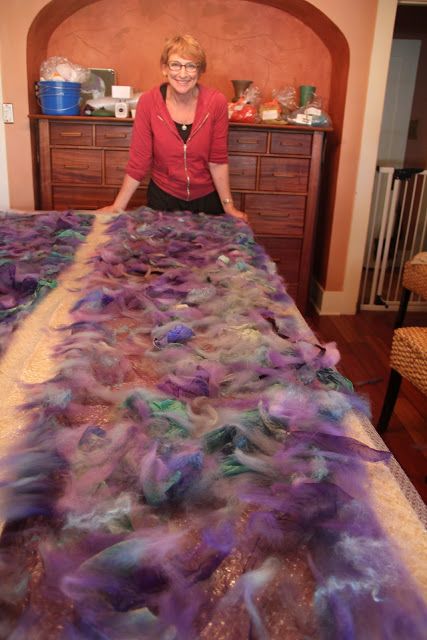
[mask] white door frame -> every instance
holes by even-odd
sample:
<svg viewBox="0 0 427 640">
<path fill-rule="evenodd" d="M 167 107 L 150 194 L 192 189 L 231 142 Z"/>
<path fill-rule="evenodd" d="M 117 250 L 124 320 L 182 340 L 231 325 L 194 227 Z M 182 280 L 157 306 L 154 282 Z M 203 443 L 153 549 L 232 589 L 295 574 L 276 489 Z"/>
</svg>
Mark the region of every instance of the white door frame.
<svg viewBox="0 0 427 640">
<path fill-rule="evenodd" d="M 0 114 L 0 210 L 8 209 L 10 206 L 9 181 L 7 162 L 6 147 L 5 124 L 3 123 L 2 114 Z M 0 105 L 3 105 L 3 93 L 2 89 L 1 66 L 0 64 Z M 1 59 L 1 44 L 0 46 L 0 61 Z"/>
</svg>

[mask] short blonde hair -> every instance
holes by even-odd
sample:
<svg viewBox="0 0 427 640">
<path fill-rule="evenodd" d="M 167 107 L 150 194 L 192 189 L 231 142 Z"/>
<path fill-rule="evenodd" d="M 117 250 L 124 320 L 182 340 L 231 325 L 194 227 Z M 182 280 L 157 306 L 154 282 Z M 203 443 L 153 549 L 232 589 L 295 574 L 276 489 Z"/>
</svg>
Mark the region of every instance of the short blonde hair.
<svg viewBox="0 0 427 640">
<path fill-rule="evenodd" d="M 192 35 L 184 35 L 180 36 L 175 36 L 167 40 L 161 55 L 160 61 L 162 65 L 166 65 L 168 62 L 171 54 L 177 54 L 194 61 L 198 66 L 199 72 L 202 73 L 206 70 L 207 65 L 206 60 L 206 54 L 197 40 Z"/>
</svg>

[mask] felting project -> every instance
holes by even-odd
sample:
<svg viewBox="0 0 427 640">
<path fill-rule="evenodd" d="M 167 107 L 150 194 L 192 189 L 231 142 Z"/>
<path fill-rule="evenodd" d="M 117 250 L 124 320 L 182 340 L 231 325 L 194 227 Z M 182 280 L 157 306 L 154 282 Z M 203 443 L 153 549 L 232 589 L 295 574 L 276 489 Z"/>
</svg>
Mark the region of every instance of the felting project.
<svg viewBox="0 0 427 640">
<path fill-rule="evenodd" d="M 293 303 L 272 263 L 244 223 L 227 216 L 181 213 L 164 214 L 145 208 L 115 217 L 108 226 L 109 239 L 91 258 L 92 268 L 55 352 L 58 368 L 54 378 L 28 389 L 28 426 L 24 439 L 2 463 L 7 475 L 2 487 L 2 517 L 7 520 L 0 552 L 0 638 L 64 640 L 221 640 L 333 640 L 424 639 L 427 626 L 426 605 L 377 520 L 368 500 L 366 466 L 387 463 L 388 452 L 371 448 L 347 435 L 347 416 L 368 413 L 368 407 L 335 368 L 339 356 L 335 343 L 321 344 L 291 310 Z"/>
<path fill-rule="evenodd" d="M 0 212 L 0 353 L 4 350 L 18 324 L 31 310 L 36 302 L 42 298 L 49 290 L 57 286 L 57 277 L 74 259 L 75 252 L 90 230 L 94 215 L 67 211 L 62 213 L 54 212 L 32 213 L 28 214 L 9 212 Z"/>
</svg>

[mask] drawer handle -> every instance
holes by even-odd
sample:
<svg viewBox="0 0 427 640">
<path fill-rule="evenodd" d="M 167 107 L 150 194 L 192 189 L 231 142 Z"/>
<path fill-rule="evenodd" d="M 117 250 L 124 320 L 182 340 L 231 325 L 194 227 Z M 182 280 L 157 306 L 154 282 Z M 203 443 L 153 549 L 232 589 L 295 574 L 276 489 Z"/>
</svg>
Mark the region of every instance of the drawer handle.
<svg viewBox="0 0 427 640">
<path fill-rule="evenodd" d="M 72 169 L 70 170 L 76 169 L 85 170 L 89 170 L 90 166 L 88 165 L 63 165 L 64 169 Z"/>
<path fill-rule="evenodd" d="M 277 172 L 273 172 L 273 174 L 271 174 L 275 177 L 292 178 L 298 178 L 300 174 L 296 173 Z"/>
<path fill-rule="evenodd" d="M 106 133 L 104 137 L 108 139 L 124 139 L 128 137 L 128 134 L 126 133 L 112 134 L 110 134 Z"/>
<path fill-rule="evenodd" d="M 303 148 L 301 144 L 294 144 L 288 140 L 289 141 L 285 141 L 281 140 L 279 144 L 280 144 L 280 146 L 288 147 L 294 149 L 301 149 Z"/>
<path fill-rule="evenodd" d="M 265 216 L 270 214 L 271 215 L 275 215 L 274 213 L 272 214 L 270 212 L 254 211 L 256 212 L 251 212 L 249 213 L 253 213 L 258 216 Z M 280 219 L 286 219 L 290 217 L 290 214 L 288 213 L 279 213 L 278 216 L 280 216 Z"/>
<path fill-rule="evenodd" d="M 238 139 L 237 137 L 236 142 L 243 144 L 250 144 L 254 145 L 258 144 L 259 141 L 258 140 L 239 138 Z"/>
<path fill-rule="evenodd" d="M 82 137 L 82 132 L 60 132 L 60 136 L 65 137 Z"/>
</svg>

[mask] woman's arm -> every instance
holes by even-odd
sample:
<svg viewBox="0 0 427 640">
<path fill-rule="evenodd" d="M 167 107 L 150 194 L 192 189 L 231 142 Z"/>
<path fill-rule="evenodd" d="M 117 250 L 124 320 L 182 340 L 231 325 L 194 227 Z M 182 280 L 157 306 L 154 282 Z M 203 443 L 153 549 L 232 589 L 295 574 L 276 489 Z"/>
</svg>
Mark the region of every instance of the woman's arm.
<svg viewBox="0 0 427 640">
<path fill-rule="evenodd" d="M 112 212 L 116 213 L 121 212 L 126 209 L 131 198 L 135 192 L 144 176 L 147 172 L 151 162 L 152 154 L 152 140 L 150 122 L 150 94 L 142 95 L 137 104 L 137 111 L 132 132 L 132 138 L 128 161 L 125 170 L 126 172 L 120 189 L 113 203 L 97 210 L 101 212 Z"/>
<path fill-rule="evenodd" d="M 131 198 L 140 184 L 139 181 L 126 174 L 121 187 L 113 203 L 97 210 L 99 212 L 106 212 L 119 213 L 123 212 L 126 208 Z"/>
<path fill-rule="evenodd" d="M 232 198 L 229 181 L 229 168 L 228 164 L 220 164 L 209 162 L 209 169 L 216 189 L 223 205 L 224 211 L 232 216 L 243 220 L 247 222 L 248 219 L 246 213 L 238 210 L 234 205 Z"/>
</svg>

